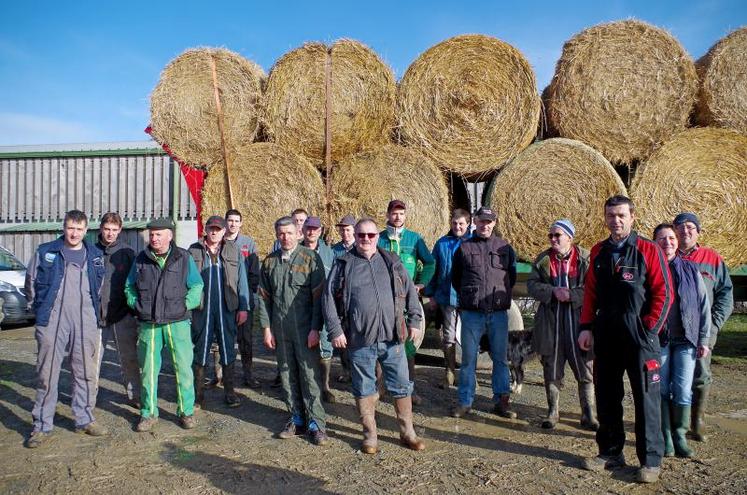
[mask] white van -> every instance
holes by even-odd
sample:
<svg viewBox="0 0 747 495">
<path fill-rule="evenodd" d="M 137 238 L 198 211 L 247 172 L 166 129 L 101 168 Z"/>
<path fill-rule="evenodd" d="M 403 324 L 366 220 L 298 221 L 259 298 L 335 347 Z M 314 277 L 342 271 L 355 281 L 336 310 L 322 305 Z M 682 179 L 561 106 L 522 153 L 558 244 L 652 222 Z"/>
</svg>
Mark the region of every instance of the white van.
<svg viewBox="0 0 747 495">
<path fill-rule="evenodd" d="M 26 269 L 25 265 L 20 261 L 8 250 L 0 245 L 0 300 L 0 309 L 2 312 L 2 326 L 24 323 L 34 319 L 34 316 L 30 309 L 24 288 Z"/>
</svg>

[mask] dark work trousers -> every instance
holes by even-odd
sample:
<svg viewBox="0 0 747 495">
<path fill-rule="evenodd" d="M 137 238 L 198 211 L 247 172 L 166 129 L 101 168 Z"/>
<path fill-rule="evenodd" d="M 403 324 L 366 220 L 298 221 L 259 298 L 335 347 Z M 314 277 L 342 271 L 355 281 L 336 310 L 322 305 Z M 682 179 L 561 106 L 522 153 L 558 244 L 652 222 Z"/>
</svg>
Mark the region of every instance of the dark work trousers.
<svg viewBox="0 0 747 495">
<path fill-rule="evenodd" d="M 236 357 L 235 347 L 237 330 L 236 325 L 236 312 L 228 311 L 225 304 L 223 292 L 223 277 L 221 264 L 217 263 L 210 266 L 207 281 L 204 286 L 203 305 L 202 309 L 193 311 L 191 328 L 194 347 L 194 364 L 203 367 L 207 365 L 211 346 L 214 340 L 217 340 L 220 356 L 220 364 L 224 366 L 232 364 Z"/>
<path fill-rule="evenodd" d="M 249 379 L 252 375 L 253 351 L 253 313 L 250 313 L 248 320 L 238 327 L 238 332 L 237 337 L 239 352 L 241 356 L 241 360 L 244 378 Z"/>
<path fill-rule="evenodd" d="M 659 370 L 655 367 L 660 365 L 661 353 L 657 336 L 641 330 L 629 331 L 622 320 L 633 320 L 630 324 L 642 326 L 640 319 L 626 316 L 619 318 L 617 324 L 597 326 L 594 332 L 594 380 L 597 403 L 597 412 L 600 425 L 596 438 L 600 455 L 616 455 L 622 452 L 625 440 L 622 403 L 624 395 L 623 372 L 627 373 L 633 394 L 635 415 L 636 452 L 641 466 L 656 467 L 660 466 L 664 448 L 661 432 L 660 401 L 660 381 Z M 653 369 L 647 370 L 647 363 L 653 364 Z"/>
</svg>

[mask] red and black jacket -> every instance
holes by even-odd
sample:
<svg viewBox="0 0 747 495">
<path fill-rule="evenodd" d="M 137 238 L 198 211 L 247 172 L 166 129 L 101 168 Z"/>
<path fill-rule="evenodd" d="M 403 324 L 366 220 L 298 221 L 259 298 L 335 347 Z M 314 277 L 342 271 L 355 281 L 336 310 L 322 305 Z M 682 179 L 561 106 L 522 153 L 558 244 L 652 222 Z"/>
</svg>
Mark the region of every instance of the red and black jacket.
<svg viewBox="0 0 747 495">
<path fill-rule="evenodd" d="M 633 339 L 640 343 L 642 339 L 649 341 L 665 327 L 667 317 L 674 295 L 671 276 L 665 256 L 659 247 L 652 241 L 639 236 L 634 230 L 624 242 L 616 263 L 612 252 L 618 249 L 608 240 L 600 242 L 592 248 L 590 258 L 590 268 L 586 274 L 584 296 L 580 324 L 581 330 L 592 330 L 596 340 L 603 337 L 604 331 L 612 331 L 622 326 L 631 331 Z"/>
</svg>

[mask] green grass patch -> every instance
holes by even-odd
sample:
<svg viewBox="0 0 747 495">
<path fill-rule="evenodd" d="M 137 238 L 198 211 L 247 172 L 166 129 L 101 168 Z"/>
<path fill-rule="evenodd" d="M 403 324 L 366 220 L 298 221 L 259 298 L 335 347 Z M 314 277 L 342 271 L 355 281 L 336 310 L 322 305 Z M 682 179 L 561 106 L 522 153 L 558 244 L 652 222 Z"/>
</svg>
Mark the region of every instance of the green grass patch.
<svg viewBox="0 0 747 495">
<path fill-rule="evenodd" d="M 727 321 L 719 333 L 713 356 L 713 362 L 720 364 L 747 364 L 747 314 L 733 314 Z"/>
</svg>

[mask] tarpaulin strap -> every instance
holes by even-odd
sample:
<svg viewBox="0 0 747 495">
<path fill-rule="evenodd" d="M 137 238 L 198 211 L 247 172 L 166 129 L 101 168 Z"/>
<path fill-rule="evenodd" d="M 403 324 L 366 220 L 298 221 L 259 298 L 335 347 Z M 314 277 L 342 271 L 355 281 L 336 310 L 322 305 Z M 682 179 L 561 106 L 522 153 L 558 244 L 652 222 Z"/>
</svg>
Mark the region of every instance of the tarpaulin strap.
<svg viewBox="0 0 747 495">
<path fill-rule="evenodd" d="M 220 91 L 218 85 L 215 57 L 211 53 L 210 58 L 213 85 L 214 91 L 214 96 L 216 104 L 221 145 L 222 154 L 225 165 L 225 170 L 226 188 L 229 201 L 229 208 L 234 208 L 235 203 L 232 188 L 230 170 L 230 161 L 226 149 L 224 129 L 224 124 L 222 108 L 220 97 Z"/>
</svg>

